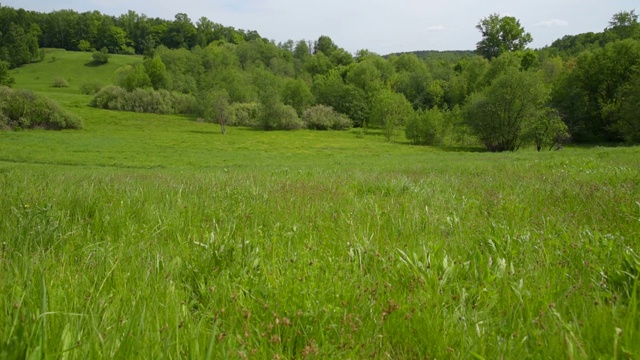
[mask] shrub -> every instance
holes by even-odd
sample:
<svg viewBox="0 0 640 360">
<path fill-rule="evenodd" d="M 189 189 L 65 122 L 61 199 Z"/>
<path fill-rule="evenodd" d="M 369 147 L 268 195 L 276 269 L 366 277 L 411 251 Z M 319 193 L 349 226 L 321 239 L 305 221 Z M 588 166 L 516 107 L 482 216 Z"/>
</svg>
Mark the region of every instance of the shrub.
<svg viewBox="0 0 640 360">
<path fill-rule="evenodd" d="M 139 88 L 129 92 L 120 86 L 110 85 L 101 89 L 94 97 L 91 103 L 94 107 L 111 110 L 128 111 L 144 113 L 169 114 L 194 114 L 197 104 L 195 97 L 188 94 L 184 94 L 162 90 L 154 90 L 149 88 L 143 89 Z"/>
<path fill-rule="evenodd" d="M 264 130 L 294 130 L 302 128 L 304 124 L 302 122 L 299 118 L 294 108 L 279 102 L 260 104 L 258 112 L 258 126 Z"/>
<path fill-rule="evenodd" d="M 9 74 L 10 64 L 4 60 L 0 60 L 0 86 L 4 85 L 6 86 L 10 86 L 14 84 L 15 83 L 15 79 Z"/>
<path fill-rule="evenodd" d="M 41 128 L 57 130 L 68 129 L 77 129 L 82 128 L 82 119 L 75 115 L 64 110 L 53 100 L 35 95 L 33 92 L 25 90 L 13 90 L 6 87 L 0 87 L 0 128 L 24 129 L 29 128 Z"/>
<path fill-rule="evenodd" d="M 67 80 L 65 78 L 61 77 L 56 77 L 53 82 L 53 87 L 60 88 L 65 88 L 69 86 L 69 84 Z"/>
<path fill-rule="evenodd" d="M 94 95 L 98 93 L 102 88 L 104 86 L 100 83 L 94 81 L 94 82 L 88 81 L 90 82 L 85 82 L 80 85 L 80 89 L 79 90 L 81 94 L 88 95 Z"/>
<path fill-rule="evenodd" d="M 442 143 L 444 122 L 444 115 L 437 107 L 429 110 L 419 110 L 415 112 L 414 116 L 410 117 L 405 127 L 405 134 L 408 140 L 410 140 L 412 144 L 425 145 L 439 145 Z"/>
<path fill-rule="evenodd" d="M 93 52 L 92 57 L 93 61 L 92 62 L 93 64 L 100 65 L 108 63 L 110 55 L 109 54 L 107 48 L 103 48 L 99 51 L 97 51 Z"/>
<path fill-rule="evenodd" d="M 342 130 L 352 128 L 352 121 L 346 116 L 335 111 L 332 107 L 323 105 L 317 105 L 306 110 L 303 115 L 303 120 L 306 127 L 310 129 L 323 130 L 333 129 L 334 130 Z"/>
<path fill-rule="evenodd" d="M 255 103 L 235 103 L 231 105 L 232 115 L 228 125 L 232 126 L 258 127 L 258 116 L 259 104 Z"/>
</svg>

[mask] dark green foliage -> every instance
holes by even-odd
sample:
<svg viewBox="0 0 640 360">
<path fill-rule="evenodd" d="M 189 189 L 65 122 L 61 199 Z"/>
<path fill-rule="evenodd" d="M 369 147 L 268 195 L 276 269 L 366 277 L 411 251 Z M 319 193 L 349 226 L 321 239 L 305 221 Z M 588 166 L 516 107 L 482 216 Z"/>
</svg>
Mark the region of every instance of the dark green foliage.
<svg viewBox="0 0 640 360">
<path fill-rule="evenodd" d="M 10 86 L 14 84 L 15 83 L 15 79 L 9 74 L 9 69 L 10 65 L 7 61 L 0 60 L 0 86 Z"/>
<path fill-rule="evenodd" d="M 493 152 L 514 151 L 520 148 L 526 141 L 526 132 L 548 112 L 546 105 L 549 97 L 549 92 L 539 75 L 529 72 L 521 71 L 516 68 L 511 67 L 498 77 L 482 92 L 471 95 L 465 107 L 465 121 L 488 150 Z"/>
<path fill-rule="evenodd" d="M 98 108 L 114 110 L 140 112 L 145 113 L 168 114 L 196 114 L 197 102 L 195 96 L 162 90 L 158 90 L 137 88 L 132 91 L 128 91 L 122 87 L 110 85 L 103 88 L 94 96 L 91 105 Z"/>
<path fill-rule="evenodd" d="M 612 127 L 621 134 L 625 141 L 636 144 L 640 144 L 640 69 L 635 72 L 633 76 L 624 86 L 620 91 L 621 102 L 615 123 Z"/>
<path fill-rule="evenodd" d="M 82 128 L 82 119 L 70 113 L 63 109 L 54 101 L 44 97 L 39 96 L 30 91 L 24 90 L 13 90 L 7 87 L 0 86 L 0 129 L 18 129 L 41 128 L 54 130 L 71 129 L 78 129 Z"/>
<path fill-rule="evenodd" d="M 317 105 L 308 109 L 304 112 L 303 119 L 306 127 L 310 129 L 321 130 L 343 130 L 351 128 L 352 122 L 349 118 L 342 114 L 338 113 L 331 107 L 323 105 Z"/>
</svg>

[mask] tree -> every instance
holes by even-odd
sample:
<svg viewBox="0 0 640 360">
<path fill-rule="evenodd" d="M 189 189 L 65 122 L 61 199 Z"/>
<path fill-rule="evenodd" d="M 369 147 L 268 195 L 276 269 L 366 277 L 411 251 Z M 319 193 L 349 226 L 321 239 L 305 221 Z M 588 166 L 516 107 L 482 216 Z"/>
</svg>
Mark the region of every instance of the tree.
<svg viewBox="0 0 640 360">
<path fill-rule="evenodd" d="M 377 93 L 373 99 L 371 111 L 371 120 L 372 124 L 380 125 L 383 129 L 386 140 L 389 141 L 395 136 L 396 129 L 404 124 L 406 120 L 413 116 L 413 108 L 404 95 L 394 92 L 388 89 L 384 89 Z"/>
<path fill-rule="evenodd" d="M 169 75 L 167 71 L 166 67 L 159 56 L 157 56 L 150 59 L 146 59 L 144 63 L 146 72 L 149 78 L 150 78 L 151 84 L 155 90 L 163 88 L 165 89 L 169 88 Z"/>
<path fill-rule="evenodd" d="M 10 65 L 8 62 L 0 60 L 0 86 L 10 86 L 14 84 L 15 83 L 15 79 L 10 75 L 9 71 Z"/>
<path fill-rule="evenodd" d="M 621 91 L 621 103 L 618 116 L 614 128 L 621 133 L 626 142 L 637 144 L 640 143 L 640 116 L 638 113 L 638 109 L 640 109 L 640 71 L 636 71 L 633 77 L 624 87 Z"/>
<path fill-rule="evenodd" d="M 549 146 L 550 151 L 553 147 L 560 148 L 570 137 L 567 125 L 563 122 L 556 109 L 547 108 L 539 113 L 539 117 L 530 125 L 525 136 L 528 140 L 532 141 L 535 146 L 537 151 L 541 151 L 544 146 Z"/>
<path fill-rule="evenodd" d="M 226 126 L 230 121 L 233 115 L 233 112 L 229 100 L 229 94 L 224 90 L 221 91 L 208 91 L 205 95 L 200 97 L 200 110 L 201 114 L 205 120 L 217 123 L 220 125 L 222 135 L 226 134 Z"/>
<path fill-rule="evenodd" d="M 137 63 L 133 65 L 128 65 L 117 70 L 116 75 L 117 78 L 116 83 L 121 87 L 125 89 L 130 92 L 138 88 L 144 88 L 152 86 L 151 80 L 145 70 L 144 65 L 140 63 Z"/>
<path fill-rule="evenodd" d="M 508 151 L 516 151 L 526 140 L 526 133 L 536 122 L 543 118 L 548 108 L 546 104 L 549 98 L 549 91 L 538 74 L 531 72 L 521 71 L 510 67 L 506 72 L 493 81 L 484 91 L 472 94 L 464 108 L 464 115 L 465 121 L 488 150 L 495 152 Z"/>
<path fill-rule="evenodd" d="M 479 21 L 476 27 L 482 34 L 482 40 L 477 43 L 477 52 L 481 55 L 488 59 L 495 58 L 504 52 L 524 50 L 527 45 L 533 40 L 531 34 L 525 31 L 518 20 L 516 18 L 509 16 L 502 17 L 498 14 L 492 14 Z"/>
</svg>

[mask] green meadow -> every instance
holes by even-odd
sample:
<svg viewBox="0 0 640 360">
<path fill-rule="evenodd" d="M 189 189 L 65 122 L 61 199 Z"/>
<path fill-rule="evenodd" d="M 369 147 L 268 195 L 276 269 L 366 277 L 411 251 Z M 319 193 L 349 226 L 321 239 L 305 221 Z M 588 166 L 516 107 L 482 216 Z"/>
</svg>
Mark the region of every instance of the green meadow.
<svg viewBox="0 0 640 360">
<path fill-rule="evenodd" d="M 466 359 L 632 359 L 640 357 L 640 149 L 636 147 L 565 147 L 563 151 L 489 153 L 473 148 L 443 148 L 412 146 L 400 136 L 389 142 L 376 130 L 267 132 L 232 127 L 222 136 L 219 126 L 192 118 L 97 110 L 88 106 L 92 96 L 78 94 L 83 81 L 112 82 L 115 69 L 142 58 L 114 55 L 105 67 L 86 66 L 91 54 L 51 51 L 45 61 L 13 70 L 17 88 L 26 88 L 53 99 L 85 120 L 83 130 L 47 131 L 0 131 L 0 359 L 168 358 L 247 359 L 351 358 Z M 69 88 L 53 88 L 57 75 L 67 79 Z"/>
</svg>

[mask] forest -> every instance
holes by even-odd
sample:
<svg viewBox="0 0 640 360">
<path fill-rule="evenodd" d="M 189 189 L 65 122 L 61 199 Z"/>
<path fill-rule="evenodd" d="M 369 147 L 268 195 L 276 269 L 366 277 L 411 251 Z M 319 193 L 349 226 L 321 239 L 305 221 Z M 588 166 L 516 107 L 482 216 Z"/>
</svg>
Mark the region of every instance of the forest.
<svg viewBox="0 0 640 360">
<path fill-rule="evenodd" d="M 87 79 L 80 90 L 93 96 L 92 105 L 99 108 L 140 112 L 193 115 L 199 119 L 220 124 L 223 133 L 227 126 L 247 126 L 267 130 L 319 129 L 380 129 L 387 140 L 394 141 L 402 136 L 415 145 L 450 146 L 478 144 L 491 151 L 511 151 L 531 145 L 539 150 L 559 148 L 564 143 L 623 143 L 636 144 L 640 142 L 640 119 L 636 113 L 640 103 L 640 25 L 634 9 L 614 14 L 601 32 L 566 36 L 541 49 L 526 48 L 532 39 L 515 17 L 492 14 L 478 22 L 479 38 L 476 51 L 422 51 L 381 56 L 364 49 L 351 54 L 328 37 L 279 43 L 261 37 L 257 31 L 237 29 L 219 24 L 203 17 L 194 22 L 184 13 L 177 14 L 173 20 L 153 18 L 131 11 L 116 17 L 95 11 L 82 13 L 66 10 L 45 13 L 0 7 L 0 85 L 11 86 L 14 81 L 9 70 L 35 61 L 47 61 L 45 49 L 54 48 L 87 52 L 91 67 L 107 63 L 111 54 L 143 55 L 114 73 L 114 84 L 95 83 Z M 10 114 L 5 103 L 0 121 L 3 128 L 16 128 L 20 123 L 19 116 Z M 3 89 L 3 94 L 17 95 Z"/>
</svg>

